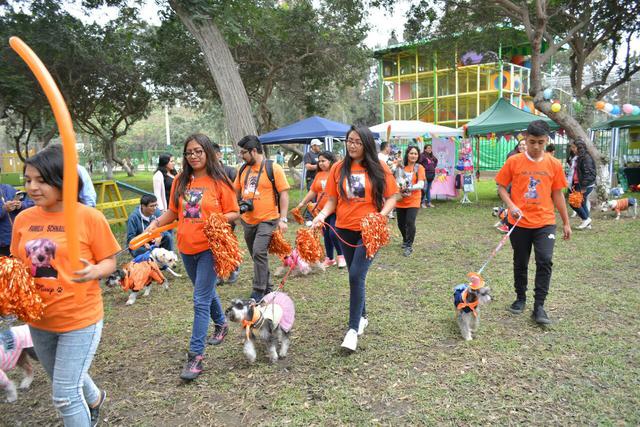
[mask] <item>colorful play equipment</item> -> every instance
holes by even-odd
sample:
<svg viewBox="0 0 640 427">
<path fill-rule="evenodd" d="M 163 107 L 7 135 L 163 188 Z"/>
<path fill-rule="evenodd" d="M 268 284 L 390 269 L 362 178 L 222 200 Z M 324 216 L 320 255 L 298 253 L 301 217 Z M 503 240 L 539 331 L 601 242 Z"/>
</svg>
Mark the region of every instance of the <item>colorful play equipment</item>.
<svg viewBox="0 0 640 427">
<path fill-rule="evenodd" d="M 96 190 L 97 196 L 96 208 L 102 211 L 107 217 L 109 224 L 118 226 L 122 226 L 127 223 L 128 217 L 127 206 L 134 206 L 140 203 L 140 198 L 130 199 L 123 199 L 120 190 L 120 186 L 130 191 L 140 194 L 151 194 L 141 189 L 121 181 L 109 180 L 98 180 L 93 182 Z M 110 209 L 112 212 L 112 217 L 106 214 Z"/>
</svg>

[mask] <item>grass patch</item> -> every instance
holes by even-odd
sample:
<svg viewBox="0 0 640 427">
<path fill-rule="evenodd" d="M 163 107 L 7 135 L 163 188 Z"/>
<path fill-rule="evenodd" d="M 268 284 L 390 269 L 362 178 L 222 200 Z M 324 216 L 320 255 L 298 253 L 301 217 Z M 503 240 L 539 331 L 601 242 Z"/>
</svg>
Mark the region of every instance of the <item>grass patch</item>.
<svg viewBox="0 0 640 427">
<path fill-rule="evenodd" d="M 478 269 L 501 237 L 492 227 L 491 207 L 498 202 L 491 180 L 479 184 L 480 201 L 471 205 L 436 201 L 436 208 L 420 210 L 414 256 L 401 257 L 399 234 L 377 257 L 368 275 L 367 300 L 370 324 L 356 354 L 346 356 L 338 348 L 346 328 L 349 292 L 346 272 L 331 268 L 326 273 L 288 280 L 285 288 L 296 302 L 297 316 L 289 357 L 271 367 L 261 351 L 256 365 L 250 367 L 241 354 L 241 333 L 235 324 L 224 345 L 207 348 L 206 371 L 195 383 L 184 385 L 178 379 L 190 335 L 192 316 L 191 283 L 185 278 L 172 280 L 168 293 L 156 287 L 148 298 L 140 297 L 134 307 L 123 306 L 127 296 L 119 290 L 104 290 L 106 316 L 102 342 L 92 368 L 93 379 L 108 391 L 109 399 L 103 413 L 108 425 L 247 425 L 492 424 L 562 425 L 609 424 L 640 424 L 640 333 L 637 255 L 640 222 L 594 213 L 594 230 L 575 233 L 571 241 L 557 241 L 554 259 L 554 272 L 546 310 L 556 323 L 542 330 L 529 319 L 530 303 L 524 315 L 514 316 L 505 309 L 513 301 L 511 251 L 508 244 L 489 265 L 485 273 L 496 299 L 483 312 L 478 341 L 463 343 L 453 319 L 452 287 L 464 280 L 466 272 Z M 21 393 L 16 405 L 0 403 L 0 425 L 46 425 L 57 422 L 50 400 L 50 384 L 39 366 L 32 389 Z M 250 295 L 251 264 L 247 261 L 242 267 L 239 283 L 218 289 L 225 306 L 232 298 Z M 137 177 L 137 187 L 151 186 L 151 174 Z M 530 266 L 530 302 L 532 298 L 534 262 Z M 299 199 L 299 192 L 292 191 L 292 200 Z M 293 242 L 294 225 L 287 237 Z"/>
</svg>

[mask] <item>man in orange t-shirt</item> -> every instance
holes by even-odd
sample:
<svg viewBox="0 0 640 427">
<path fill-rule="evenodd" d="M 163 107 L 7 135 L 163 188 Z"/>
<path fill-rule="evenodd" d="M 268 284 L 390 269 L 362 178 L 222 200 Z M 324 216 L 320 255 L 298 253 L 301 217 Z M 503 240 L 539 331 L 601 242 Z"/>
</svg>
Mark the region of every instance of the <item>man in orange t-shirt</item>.
<svg viewBox="0 0 640 427">
<path fill-rule="evenodd" d="M 254 264 L 253 288 L 251 298 L 260 301 L 264 295 L 270 292 L 273 286 L 271 281 L 268 262 L 268 249 L 272 235 L 277 226 L 284 233 L 287 229 L 288 195 L 289 185 L 282 167 L 276 163 L 265 158 L 261 144 L 256 136 L 250 135 L 241 139 L 238 143 L 240 154 L 245 163 L 240 169 L 234 184 L 240 202 L 241 222 L 243 226 L 245 240 Z M 274 182 L 272 184 L 268 169 L 272 169 Z"/>
<path fill-rule="evenodd" d="M 496 176 L 499 195 L 508 207 L 508 221 L 512 225 L 518 222 L 511 234 L 510 239 L 514 254 L 514 285 L 517 297 L 508 310 L 517 315 L 524 311 L 526 299 L 528 265 L 532 245 L 535 251 L 536 268 L 533 317 L 538 324 L 547 324 L 551 323 L 543 307 L 549 288 L 552 270 L 552 261 L 556 232 L 556 221 L 554 207 L 558 210 L 563 222 L 563 239 L 570 239 L 571 231 L 567 210 L 562 190 L 567 187 L 562 165 L 558 160 L 545 152 L 545 146 L 549 139 L 549 127 L 546 122 L 539 120 L 528 124 L 526 140 L 526 150 L 509 158 Z M 511 192 L 506 190 L 511 184 Z"/>
</svg>

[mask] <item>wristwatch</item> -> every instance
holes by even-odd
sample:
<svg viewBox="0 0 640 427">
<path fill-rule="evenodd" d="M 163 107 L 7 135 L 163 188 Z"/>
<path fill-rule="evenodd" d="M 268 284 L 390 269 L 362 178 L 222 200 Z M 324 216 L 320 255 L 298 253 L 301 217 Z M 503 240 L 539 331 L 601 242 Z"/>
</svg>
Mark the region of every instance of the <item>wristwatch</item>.
<svg viewBox="0 0 640 427">
<path fill-rule="evenodd" d="M 281 220 L 279 221 L 285 222 L 283 223 L 288 223 L 288 218 L 284 217 L 279 219 Z"/>
</svg>

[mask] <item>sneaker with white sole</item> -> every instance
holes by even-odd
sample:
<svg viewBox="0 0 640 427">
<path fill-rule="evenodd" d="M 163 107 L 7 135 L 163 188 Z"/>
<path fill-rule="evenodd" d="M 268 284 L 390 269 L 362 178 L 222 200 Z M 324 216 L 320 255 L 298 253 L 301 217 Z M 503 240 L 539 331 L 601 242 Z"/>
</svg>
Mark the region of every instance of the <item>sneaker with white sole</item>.
<svg viewBox="0 0 640 427">
<path fill-rule="evenodd" d="M 587 219 L 582 221 L 580 225 L 578 225 L 577 229 L 582 229 L 591 228 L 592 219 L 591 218 L 587 218 Z"/>
<path fill-rule="evenodd" d="M 577 216 L 577 212 L 575 211 L 573 211 L 572 215 L 571 213 L 571 218 L 575 218 Z"/>
<path fill-rule="evenodd" d="M 337 258 L 338 268 L 344 268 L 347 266 L 346 261 L 343 255 L 338 255 Z"/>
<path fill-rule="evenodd" d="M 342 343 L 341 346 L 342 347 L 351 351 L 355 351 L 357 347 L 358 338 L 358 334 L 356 330 L 352 329 L 349 329 L 349 330 L 346 334 Z"/>
<path fill-rule="evenodd" d="M 105 402 L 106 398 L 106 391 L 102 390 L 100 393 L 100 400 L 98 404 L 94 407 L 89 407 L 90 412 L 91 424 L 92 427 L 96 427 L 100 422 L 100 410 Z"/>
<path fill-rule="evenodd" d="M 323 264 L 325 268 L 328 267 L 335 265 L 337 261 L 333 259 L 326 257 L 323 263 Z"/>
<path fill-rule="evenodd" d="M 358 336 L 359 336 L 363 335 L 364 331 L 368 325 L 368 319 L 364 317 L 361 317 L 358 330 Z"/>
</svg>

